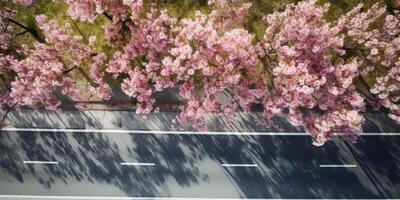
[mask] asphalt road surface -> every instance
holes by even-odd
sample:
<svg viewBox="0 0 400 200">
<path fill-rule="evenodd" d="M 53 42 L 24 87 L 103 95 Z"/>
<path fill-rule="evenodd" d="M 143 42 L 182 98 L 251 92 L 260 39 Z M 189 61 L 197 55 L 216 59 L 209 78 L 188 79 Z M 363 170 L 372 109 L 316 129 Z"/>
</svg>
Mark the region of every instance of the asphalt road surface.
<svg viewBox="0 0 400 200">
<path fill-rule="evenodd" d="M 370 136 L 361 136 L 356 144 L 336 139 L 321 147 L 312 147 L 310 137 L 302 135 L 297 136 L 267 135 L 262 136 L 252 135 L 187 135 L 175 134 L 171 135 L 134 133 L 110 133 L 3 131 L 0 135 L 0 199 L 44 199 L 48 198 L 61 199 L 180 199 L 235 199 L 239 198 L 256 199 L 291 199 L 295 198 L 308 199 L 312 198 L 366 199 L 400 198 L 400 135 Z"/>
</svg>

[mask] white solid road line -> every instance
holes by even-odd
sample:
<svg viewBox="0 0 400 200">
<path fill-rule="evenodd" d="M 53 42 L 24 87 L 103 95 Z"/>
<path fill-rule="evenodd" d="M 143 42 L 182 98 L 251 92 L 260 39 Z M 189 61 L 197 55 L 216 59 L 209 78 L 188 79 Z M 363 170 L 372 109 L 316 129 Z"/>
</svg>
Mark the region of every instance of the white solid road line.
<svg viewBox="0 0 400 200">
<path fill-rule="evenodd" d="M 120 163 L 120 165 L 125 166 L 155 166 L 155 163 L 137 163 L 127 162 L 124 162 Z"/>
<path fill-rule="evenodd" d="M 58 162 L 56 161 L 23 161 L 24 164 L 36 164 L 51 165 L 58 165 Z"/>
<path fill-rule="evenodd" d="M 354 168 L 358 166 L 356 165 L 350 164 L 352 165 L 319 165 L 319 167 L 324 168 Z"/>
<path fill-rule="evenodd" d="M 258 199 L 250 198 L 246 199 L 242 198 L 204 198 L 188 197 L 190 198 L 182 197 L 117 197 L 95 196 L 55 196 L 23 195 L 0 195 L 0 198 L 7 198 L 28 199 L 72 199 L 93 200 L 273 200 L 275 199 L 256 198 Z"/>
<path fill-rule="evenodd" d="M 309 133 L 299 132 L 224 132 L 212 131 L 208 132 L 196 131 L 173 131 L 151 130 L 135 130 L 113 129 L 61 129 L 39 128 L 4 128 L 0 130 L 0 132 L 5 131 L 33 132 L 53 132 L 76 133 L 125 133 L 144 134 L 167 135 L 250 135 L 273 136 L 309 136 Z M 362 133 L 361 136 L 400 136 L 400 133 Z M 335 136 L 340 135 L 336 133 Z"/>
<path fill-rule="evenodd" d="M 296 199 L 288 199 L 268 198 L 210 198 L 204 197 L 206 198 L 200 197 L 115 197 L 109 196 L 111 197 L 103 196 L 51 196 L 29 195 L 0 195 L 0 199 L 3 198 L 8 199 L 12 198 L 21 199 L 64 199 L 62 200 L 69 199 L 94 200 L 298 200 Z M 342 200 L 340 199 L 324 199 L 327 200 Z M 319 200 L 317 199 L 309 199 L 312 200 Z M 372 200 L 376 200 L 374 199 L 369 199 Z"/>
<path fill-rule="evenodd" d="M 309 134 L 298 132 L 218 132 L 212 131 L 214 132 L 188 131 L 173 131 L 151 130 L 135 130 L 113 129 L 54 129 L 32 128 L 4 128 L 0 130 L 1 131 L 8 131 L 31 132 L 54 132 L 77 133 L 126 133 L 145 134 L 168 135 L 307 135 Z"/>
<path fill-rule="evenodd" d="M 258 165 L 256 164 L 223 164 L 220 166 L 225 167 L 258 167 Z"/>
</svg>

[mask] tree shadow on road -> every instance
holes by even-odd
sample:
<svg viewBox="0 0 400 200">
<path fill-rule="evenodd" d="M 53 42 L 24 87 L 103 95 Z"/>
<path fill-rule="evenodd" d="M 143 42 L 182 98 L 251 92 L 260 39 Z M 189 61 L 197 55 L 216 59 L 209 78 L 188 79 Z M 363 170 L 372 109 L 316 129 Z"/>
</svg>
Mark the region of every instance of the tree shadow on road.
<svg viewBox="0 0 400 200">
<path fill-rule="evenodd" d="M 0 136 L 0 171 L 15 179 L 11 180 L 22 184 L 27 178 L 32 177 L 45 188 L 51 192 L 53 185 L 61 181 L 67 186 L 77 181 L 89 184 L 102 184 L 119 188 L 126 196 L 170 196 L 169 186 L 171 178 L 181 187 L 189 188 L 194 185 L 207 184 L 210 175 L 200 168 L 202 160 L 211 159 L 220 165 L 224 163 L 257 163 L 259 169 L 243 168 L 222 169 L 242 197 L 253 198 L 395 198 L 399 196 L 400 174 L 400 142 L 387 137 L 361 138 L 357 145 L 342 141 L 330 142 L 320 148 L 312 146 L 310 137 L 302 136 L 291 137 L 287 136 L 252 136 L 162 135 L 110 134 L 92 133 L 88 134 L 78 133 L 52 133 L 2 132 Z M 25 116 L 14 114 L 16 126 L 44 128 L 51 127 L 90 127 L 103 128 L 104 124 L 88 113 L 65 113 L 61 115 L 37 113 L 32 113 Z M 165 124 L 174 114 L 155 117 L 138 125 L 132 124 L 129 111 L 117 116 L 108 116 L 111 120 L 109 124 L 118 123 L 119 127 L 137 129 L 152 129 L 156 127 L 167 128 Z M 226 128 L 230 131 L 251 129 L 254 125 L 245 121 L 253 121 L 256 116 L 241 116 L 247 119 Z M 22 164 L 22 160 L 56 160 L 60 162 L 58 166 L 35 166 Z M 335 169 L 319 168 L 319 164 L 350 164 L 360 165 L 355 169 Z M 121 167 L 119 162 L 156 162 L 156 167 Z M 217 127 L 229 122 L 221 118 L 212 122 Z"/>
</svg>

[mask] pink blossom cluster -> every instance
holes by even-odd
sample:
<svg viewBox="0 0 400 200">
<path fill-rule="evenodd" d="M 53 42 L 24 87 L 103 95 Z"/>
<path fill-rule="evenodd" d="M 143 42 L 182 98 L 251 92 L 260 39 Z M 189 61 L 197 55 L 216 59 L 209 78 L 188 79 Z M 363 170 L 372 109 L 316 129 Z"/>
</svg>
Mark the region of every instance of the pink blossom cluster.
<svg viewBox="0 0 400 200">
<path fill-rule="evenodd" d="M 375 85 L 370 91 L 377 96 L 381 105 L 388 109 L 390 112 L 389 116 L 398 123 L 400 123 L 400 108 L 399 104 L 400 100 L 400 31 L 400 14 L 397 10 L 394 15 L 386 15 L 384 25 L 378 29 L 370 30 L 372 36 L 366 40 L 364 44 L 366 48 L 370 49 L 370 54 L 366 57 L 377 70 L 375 71 L 383 71 L 386 73 L 377 77 Z"/>
<path fill-rule="evenodd" d="M 47 17 L 44 15 L 40 15 L 36 17 L 37 23 L 42 30 L 45 34 L 46 38 L 46 42 L 52 45 L 53 49 L 58 52 L 63 52 L 64 54 L 68 54 L 67 58 L 71 61 L 73 65 L 80 66 L 83 60 L 90 56 L 92 52 L 90 48 L 86 45 L 81 42 L 82 40 L 81 36 L 72 36 L 72 30 L 69 23 L 66 23 L 64 28 L 61 28 L 58 23 L 54 20 L 47 20 Z"/>
<path fill-rule="evenodd" d="M 365 53 L 363 49 L 365 47 L 360 47 L 360 45 L 367 45 L 367 49 L 371 49 L 371 52 L 366 60 L 371 60 L 375 63 L 379 58 L 378 53 L 378 49 L 372 48 L 372 44 L 376 44 L 377 40 L 371 40 L 380 34 L 377 29 L 371 31 L 370 28 L 385 12 L 385 7 L 380 6 L 378 2 L 370 8 L 365 12 L 362 12 L 364 4 L 359 4 L 346 14 L 341 17 L 338 21 L 338 25 L 345 30 L 347 38 L 351 41 L 355 41 L 355 44 L 351 44 L 351 43 L 347 45 L 349 50 L 354 50 L 362 52 L 362 58 L 365 59 L 364 56 Z M 360 72 L 363 77 L 375 69 L 375 65 L 369 62 L 365 62 L 364 64 L 360 66 Z"/>
<path fill-rule="evenodd" d="M 161 59 L 167 51 L 167 47 L 172 44 L 171 34 L 172 26 L 176 23 L 176 19 L 169 17 L 165 12 L 157 13 L 154 9 L 152 12 L 147 14 L 146 18 L 142 19 L 138 23 L 137 27 L 132 34 L 132 38 L 124 47 L 124 53 L 118 51 L 114 54 L 113 59 L 108 63 L 106 71 L 114 76 L 115 78 L 123 74 L 127 75 L 128 77 L 124 79 L 121 86 L 123 91 L 129 96 L 137 99 L 138 103 L 137 113 L 148 113 L 153 110 L 153 106 L 154 100 L 150 97 L 155 91 L 151 82 L 156 82 L 164 87 L 164 85 L 173 86 L 171 80 L 167 77 L 159 77 L 161 64 L 163 63 Z"/>
<path fill-rule="evenodd" d="M 208 3 L 209 5 L 213 5 L 215 8 L 210 15 L 213 19 L 215 24 L 214 26 L 219 29 L 222 30 L 236 26 L 237 27 L 242 27 L 242 26 L 245 21 L 246 14 L 247 14 L 252 5 L 251 3 L 244 3 L 239 0 L 209 0 Z"/>
<path fill-rule="evenodd" d="M 339 23 L 346 27 L 348 36 L 355 40 L 359 43 L 364 43 L 369 38 L 375 34 L 375 33 L 367 31 L 372 23 L 376 21 L 385 11 L 385 7 L 381 7 L 378 2 L 365 12 L 361 12 L 363 7 L 363 3 L 358 5 L 345 15 L 339 19 Z"/>
<path fill-rule="evenodd" d="M 366 102 L 378 102 L 391 112 L 390 117 L 400 123 L 400 57 L 400 15 L 398 11 L 389 14 L 378 3 L 365 10 L 362 3 L 336 20 L 328 20 L 329 4 L 321 5 L 315 0 L 307 0 L 288 5 L 285 10 L 265 15 L 266 27 L 263 41 L 257 41 L 252 33 L 245 29 L 246 16 L 252 5 L 240 0 L 209 0 L 210 12 L 196 12 L 194 17 L 179 19 L 169 16 L 167 10 L 156 9 L 156 5 L 140 0 L 64 0 L 69 6 L 68 13 L 72 18 L 93 23 L 100 14 L 111 20 L 104 27 L 104 34 L 113 53 L 109 58 L 107 52 L 96 52 L 92 49 L 95 37 L 91 36 L 87 45 L 81 37 L 75 36 L 69 24 L 62 26 L 42 15 L 37 16 L 37 23 L 45 35 L 46 43 L 35 43 L 34 48 L 17 58 L 4 52 L 12 45 L 11 28 L 4 19 L 14 17 L 0 10 L 0 73 L 14 73 L 11 89 L 0 92 L 0 105 L 35 107 L 43 106 L 49 109 L 59 109 L 61 102 L 54 93 L 58 90 L 75 101 L 84 101 L 95 96 L 104 100 L 111 100 L 108 75 L 121 85 L 122 91 L 137 102 L 137 113 L 147 114 L 158 109 L 154 95 L 170 88 L 178 88 L 180 96 L 184 99 L 178 121 L 200 130 L 207 130 L 206 120 L 210 112 L 233 117 L 236 110 L 240 109 L 249 112 L 254 104 L 264 105 L 264 122 L 269 125 L 272 117 L 285 114 L 292 125 L 301 126 L 312 136 L 315 145 L 322 145 L 335 134 L 354 141 L 357 135 L 361 133 Z M 91 92 L 84 91 L 78 85 L 77 80 L 67 73 L 76 68 L 91 85 Z M 369 95 L 359 88 L 359 81 L 372 74 L 378 75 Z M 77 104 L 80 109 L 84 104 Z"/>
<path fill-rule="evenodd" d="M 41 15 L 37 17 L 37 22 L 40 27 L 45 33 L 46 37 L 46 41 L 51 44 L 53 49 L 58 52 L 63 57 L 63 61 L 70 63 L 74 66 L 81 68 L 85 62 L 89 61 L 93 61 L 89 67 L 89 75 L 94 81 L 97 85 L 92 87 L 94 94 L 102 99 L 107 100 L 111 98 L 108 85 L 104 81 L 104 77 L 105 75 L 100 68 L 107 56 L 103 53 L 98 54 L 100 55 L 95 55 L 95 52 L 87 45 L 83 43 L 81 36 L 72 36 L 73 34 L 71 28 L 69 24 L 65 24 L 64 28 L 60 27 L 56 21 L 52 20 L 47 20 L 47 16 Z M 81 101 L 83 97 L 79 98 L 79 93 L 72 93 L 73 100 L 77 101 Z M 96 39 L 90 36 L 89 40 L 92 42 Z"/>
<path fill-rule="evenodd" d="M 127 10 L 120 0 L 64 0 L 69 5 L 68 14 L 74 19 L 79 19 L 83 21 L 87 21 L 93 23 L 98 15 L 102 14 L 105 12 L 109 12 L 109 14 L 115 15 L 116 18 L 123 18 L 121 19 L 127 18 Z M 126 0 L 123 2 L 127 2 Z"/>
<path fill-rule="evenodd" d="M 0 54 L 0 74 L 5 74 L 12 69 L 11 68 L 11 67 L 13 63 L 17 62 L 17 61 L 13 56 L 9 55 Z"/>
<path fill-rule="evenodd" d="M 258 63 L 256 50 L 252 44 L 253 36 L 245 30 L 241 28 L 234 29 L 227 31 L 216 23 L 217 15 L 211 14 L 207 15 L 197 12 L 195 19 L 183 19 L 177 24 L 177 20 L 168 16 L 165 11 L 159 12 L 153 10 L 145 19 L 139 20 L 132 38 L 129 43 L 125 45 L 124 52 L 116 52 L 113 59 L 108 63 L 107 72 L 119 77 L 122 73 L 129 76 L 123 80 L 121 87 L 128 96 L 136 98 L 138 102 L 137 112 L 146 114 L 154 110 L 154 93 L 162 91 L 167 88 L 178 87 L 181 95 L 187 101 L 183 107 L 179 120 L 184 123 L 193 123 L 196 128 L 206 130 L 205 117 L 208 112 L 223 112 L 232 114 L 239 105 L 234 102 L 224 102 L 221 98 L 227 90 L 231 90 L 235 93 L 240 93 L 240 95 L 231 95 L 244 107 L 249 108 L 255 97 L 245 89 L 251 82 L 243 76 L 242 71 L 252 74 Z"/>
<path fill-rule="evenodd" d="M 239 105 L 248 110 L 251 102 L 255 100 L 254 95 L 247 89 L 252 81 L 247 79 L 255 74 L 255 70 L 259 62 L 255 48 L 252 44 L 252 41 L 254 36 L 242 28 L 237 28 L 227 31 L 214 23 L 213 15 L 207 16 L 197 11 L 195 19 L 183 19 L 175 40 L 174 47 L 169 51 L 172 56 L 164 58 L 163 74 L 169 76 L 175 77 L 183 83 L 180 89 L 180 95 L 187 100 L 187 104 L 183 106 L 179 120 L 184 123 L 188 123 L 195 122 L 195 128 L 206 130 L 205 115 L 212 112 L 223 113 L 231 117 Z M 228 101 L 223 98 L 226 94 L 230 92 Z M 248 74 L 243 74 L 244 70 Z"/>
<path fill-rule="evenodd" d="M 398 123 L 400 123 L 400 107 L 399 105 L 400 97 L 399 93 L 400 89 L 400 59 L 396 62 L 395 66 L 390 69 L 386 75 L 377 78 L 374 86 L 371 90 L 372 93 L 377 94 L 381 104 L 385 107 L 389 109 L 390 113 L 389 116 Z"/>
<path fill-rule="evenodd" d="M 100 54 L 93 57 L 93 62 L 91 63 L 89 73 L 92 78 L 94 81 L 98 86 L 92 88 L 93 94 L 98 97 L 104 100 L 110 100 L 111 96 L 110 89 L 108 85 L 105 81 L 105 75 L 106 75 L 104 71 L 105 66 L 105 62 L 107 58 L 105 54 L 106 53 L 100 53 Z"/>
<path fill-rule="evenodd" d="M 34 0 L 2 0 L 2 1 L 15 3 L 16 4 L 20 4 L 24 6 L 29 6 L 34 5 L 32 4 L 36 1 Z"/>
<path fill-rule="evenodd" d="M 10 32 L 12 31 L 12 27 L 7 21 L 8 18 L 12 18 L 14 17 L 16 13 L 13 10 L 5 8 L 0 8 L 0 50 L 7 50 L 10 46 L 12 42 L 12 37 Z"/>
<path fill-rule="evenodd" d="M 1 21 L 4 20 L 0 18 L 0 49 L 3 50 L 8 49 L 10 45 L 11 41 L 11 36 L 7 30 L 9 27 L 9 26 Z"/>
<path fill-rule="evenodd" d="M 2 77 L 7 77 L 11 71 L 10 66 L 16 61 L 13 55 L 6 54 L 13 45 L 12 37 L 11 32 L 13 27 L 8 24 L 7 19 L 15 16 L 15 11 L 5 8 L 0 8 L 0 76 L 2 76 L 0 87 L 0 111 L 2 111 L 8 104 L 10 100 L 9 92 L 7 89 L 7 81 Z"/>
<path fill-rule="evenodd" d="M 374 86 L 371 90 L 371 93 L 376 96 L 376 102 L 388 109 L 391 113 L 389 115 L 390 117 L 399 123 L 400 121 L 400 112 L 398 91 L 399 91 L 399 71 L 400 35 L 400 16 L 399 11 L 395 10 L 393 14 L 389 14 L 385 16 L 385 8 L 375 4 L 365 13 L 360 12 L 362 5 L 358 6 L 342 18 L 345 23 L 348 34 L 352 40 L 358 42 L 355 46 L 358 50 L 359 56 L 365 61 L 362 67 L 361 75 L 364 76 L 371 74 L 377 77 Z M 384 15 L 384 21 L 383 25 L 372 29 L 371 26 L 376 20 Z"/>
<path fill-rule="evenodd" d="M 377 32 L 369 32 L 369 27 L 384 13 L 385 9 L 376 4 L 365 12 L 361 12 L 363 5 L 359 5 L 336 21 L 328 22 L 324 16 L 329 11 L 329 5 L 317 5 L 316 0 L 310 0 L 288 5 L 286 9 L 266 16 L 267 27 L 264 41 L 262 45 L 254 43 L 252 34 L 242 28 L 246 14 L 252 4 L 234 0 L 209 0 L 208 4 L 215 8 L 208 14 L 197 12 L 194 18 L 187 18 L 178 21 L 168 16 L 165 11 L 159 12 L 153 9 L 144 19 L 132 14 L 131 21 L 127 22 L 127 12 L 121 15 L 125 25 L 129 27 L 131 38 L 124 46 L 123 52 L 117 51 L 107 66 L 106 72 L 112 74 L 115 78 L 124 77 L 121 86 L 124 92 L 138 101 L 138 113 L 148 113 L 154 110 L 154 93 L 173 87 L 177 87 L 182 97 L 186 100 L 179 118 L 180 122 L 190 124 L 199 129 L 206 130 L 206 117 L 208 113 L 224 113 L 230 115 L 239 108 L 249 111 L 253 103 L 263 103 L 266 122 L 276 115 L 288 112 L 288 119 L 293 125 L 304 126 L 313 137 L 316 145 L 320 145 L 330 138 L 333 133 L 340 132 L 344 137 L 352 139 L 361 132 L 363 117 L 360 113 L 365 109 L 364 98 L 354 85 L 354 80 L 360 76 L 360 69 L 365 74 L 374 69 L 359 58 L 345 58 L 345 38 L 351 38 L 358 43 L 371 47 L 368 42 Z M 110 40 L 117 39 L 122 40 L 122 26 L 116 26 L 121 20 L 106 26 L 106 34 Z M 387 31 L 396 32 L 395 22 L 385 22 Z M 321 114 L 304 114 L 303 109 L 321 109 Z M 256 71 L 261 62 L 267 69 L 263 73 Z M 371 50 L 372 54 L 378 55 L 377 50 Z M 390 49 L 386 55 L 394 55 Z M 262 80 L 267 77 L 273 81 Z M 124 0 L 123 6 L 129 6 Z M 108 9 L 102 9 L 96 15 Z"/>
<path fill-rule="evenodd" d="M 17 109 L 23 106 L 34 107 L 42 106 L 55 111 L 61 103 L 53 94 L 55 87 L 61 87 L 63 84 L 63 80 L 60 75 L 63 73 L 63 64 L 60 60 L 57 52 L 47 45 L 41 44 L 36 44 L 35 51 L 31 53 L 29 57 L 25 59 L 15 63 L 10 68 L 17 73 L 17 77 L 11 84 L 11 90 L 10 95 L 11 99 L 10 106 L 14 104 Z"/>
<path fill-rule="evenodd" d="M 77 86 L 73 81 L 69 80 L 64 85 L 63 93 L 68 95 L 75 101 L 84 101 L 94 96 L 96 96 L 104 100 L 109 100 L 111 96 L 108 84 L 104 80 L 105 73 L 102 71 L 106 57 L 104 53 L 97 54 L 87 45 L 82 43 L 82 38 L 80 37 L 72 36 L 72 31 L 67 23 L 64 28 L 59 27 L 55 21 L 47 21 L 39 17 L 38 18 L 38 23 L 44 31 L 46 29 L 46 41 L 52 44 L 54 49 L 60 52 L 63 57 L 64 62 L 68 60 L 67 62 L 78 68 L 82 68 L 87 61 L 92 63 L 89 66 L 89 78 L 92 78 L 91 92 L 86 91 L 84 92 L 79 90 Z M 89 43 L 93 43 L 95 39 L 92 35 L 89 39 Z M 77 108 L 84 108 L 84 104 L 77 104 Z M 79 72 L 85 73 L 83 69 Z M 85 74 L 82 74 L 86 79 Z M 40 21 L 44 20 L 44 22 Z"/>
<path fill-rule="evenodd" d="M 359 61 L 354 60 L 348 63 L 340 59 L 333 63 L 332 55 L 340 56 L 345 53 L 343 49 L 344 37 L 341 33 L 343 26 L 339 23 L 335 25 L 325 20 L 323 15 L 330 9 L 328 4 L 321 6 L 317 5 L 315 0 L 302 1 L 296 5 L 288 5 L 285 11 L 272 13 L 266 17 L 268 25 L 265 36 L 265 47 L 268 55 L 277 54 L 277 62 L 272 71 L 275 88 L 273 95 L 266 96 L 264 103 L 265 110 L 264 115 L 269 118 L 288 109 L 288 120 L 295 126 L 304 126 L 314 139 L 316 145 L 322 144 L 335 132 L 341 132 L 345 129 L 348 136 L 361 134 L 362 116 L 357 113 L 364 110 L 364 100 L 355 89 L 353 83 L 353 79 L 358 76 Z M 324 114 L 305 115 L 301 109 L 321 109 Z M 356 118 L 354 113 L 358 114 Z"/>
<path fill-rule="evenodd" d="M 11 66 L 17 61 L 13 56 L 9 55 L 5 55 L 1 53 L 0 54 L 0 76 L 5 77 L 12 71 L 10 66 Z M 0 111 L 2 111 L 6 106 L 10 104 L 10 97 L 9 92 L 7 88 L 7 80 L 1 79 L 0 89 Z"/>
<path fill-rule="evenodd" d="M 79 19 L 83 21 L 87 21 L 93 23 L 100 14 L 103 14 L 110 18 L 111 22 L 106 24 L 104 27 L 105 31 L 105 35 L 112 43 L 117 46 L 118 40 L 124 39 L 124 29 L 127 27 L 131 27 L 139 17 L 139 14 L 143 7 L 143 3 L 142 0 L 64 0 L 69 5 L 68 14 L 74 19 Z"/>
<path fill-rule="evenodd" d="M 352 141 L 355 141 L 357 138 L 355 133 L 360 133 L 362 130 L 361 125 L 364 120 L 362 114 L 354 110 L 338 109 L 340 110 L 334 110 L 323 115 L 319 117 L 311 117 L 307 119 L 311 122 L 306 124 L 306 129 L 311 133 L 319 133 L 311 136 L 313 136 L 314 140 L 313 144 L 316 146 L 320 146 L 324 144 L 328 140 L 332 137 L 332 130 L 335 130 L 335 132 L 340 133 L 343 137 Z"/>
<path fill-rule="evenodd" d="M 8 105 L 18 108 L 25 107 L 44 107 L 51 110 L 58 110 L 61 104 L 61 102 L 55 93 L 58 89 L 63 94 L 68 96 L 75 101 L 85 101 L 93 94 L 85 94 L 71 76 L 65 73 L 69 66 L 81 67 L 87 59 L 91 57 L 93 53 L 91 49 L 81 42 L 81 38 L 72 36 L 72 31 L 67 23 L 64 29 L 57 24 L 54 20 L 47 20 L 47 16 L 41 15 L 36 17 L 38 26 L 45 32 L 46 43 L 35 43 L 34 48 L 27 52 L 26 58 L 19 60 L 12 59 L 11 57 L 1 57 L 9 59 L 0 59 L 3 66 L 8 66 L 6 69 L 16 74 L 15 79 L 11 84 L 9 95 Z M 102 74 L 95 73 L 96 69 L 91 71 L 95 71 L 90 73 L 100 87 L 96 89 L 100 97 L 108 98 L 106 95 L 108 91 L 106 85 L 102 80 Z M 92 68 L 96 68 L 96 64 L 100 64 L 102 58 L 94 57 L 94 61 Z M 82 104 L 77 104 L 78 109 L 82 107 Z"/>
</svg>

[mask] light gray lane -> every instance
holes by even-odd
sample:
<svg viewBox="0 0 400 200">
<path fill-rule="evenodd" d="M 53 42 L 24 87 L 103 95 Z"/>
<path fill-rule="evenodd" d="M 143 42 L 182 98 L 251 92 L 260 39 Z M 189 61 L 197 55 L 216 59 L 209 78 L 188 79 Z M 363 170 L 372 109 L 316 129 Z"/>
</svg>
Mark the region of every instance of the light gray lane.
<svg viewBox="0 0 400 200">
<path fill-rule="evenodd" d="M 143 119 L 143 115 L 137 114 L 133 111 L 117 111 L 95 110 L 78 111 L 76 110 L 66 110 L 62 113 L 40 110 L 36 111 L 26 110 L 20 113 L 13 111 L 9 113 L 7 123 L 10 128 L 16 127 L 19 128 L 39 128 L 62 129 L 106 129 L 129 130 L 139 130 L 166 131 L 171 130 L 171 122 L 180 113 L 176 112 L 169 112 L 151 113 L 147 119 Z M 242 112 L 236 112 L 236 120 L 229 121 L 228 117 L 222 116 L 215 117 L 210 116 L 208 120 L 210 131 L 235 132 L 304 132 L 303 130 L 289 125 L 285 118 L 275 118 L 275 123 L 279 128 L 267 128 L 258 124 L 263 113 L 255 112 L 247 114 Z M 364 125 L 364 131 L 367 133 L 400 133 L 400 126 L 388 117 L 386 113 L 366 113 L 366 121 Z M 194 131 L 184 126 L 184 130 L 189 132 Z"/>
<path fill-rule="evenodd" d="M 398 157 L 400 150 L 400 137 L 390 136 L 370 136 L 361 138 L 358 145 L 340 141 L 332 142 L 320 148 L 313 147 L 308 136 L 241 136 L 171 135 L 156 135 L 97 133 L 90 134 L 72 133 L 55 133 L 5 132 L 0 135 L 0 195 L 27 195 L 131 197 L 179 197 L 216 198 L 386 198 L 400 198 L 400 161 Z M 27 165 L 22 161 L 56 161 L 59 165 Z M 358 167 L 328 168 L 319 165 L 355 165 Z M 148 164 L 148 166 L 135 166 L 134 163 Z M 121 163 L 129 163 L 133 165 L 121 166 Z"/>
</svg>

